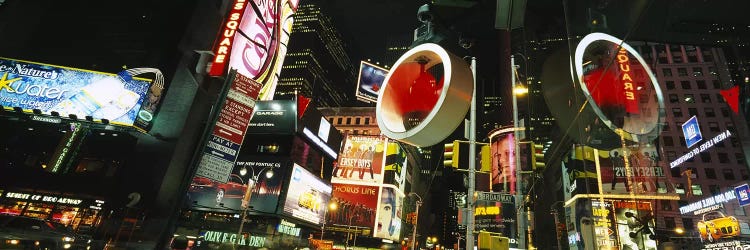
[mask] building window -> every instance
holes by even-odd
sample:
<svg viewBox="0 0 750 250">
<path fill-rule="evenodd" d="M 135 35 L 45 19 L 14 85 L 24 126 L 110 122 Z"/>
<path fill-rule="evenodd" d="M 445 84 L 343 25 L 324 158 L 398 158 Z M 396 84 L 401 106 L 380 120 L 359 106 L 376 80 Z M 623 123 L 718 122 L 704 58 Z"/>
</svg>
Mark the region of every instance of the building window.
<svg viewBox="0 0 750 250">
<path fill-rule="evenodd" d="M 672 137 L 670 136 L 664 136 L 662 137 L 664 146 L 674 146 L 674 142 Z"/>
<path fill-rule="evenodd" d="M 740 145 L 739 140 L 735 137 L 730 137 L 730 142 L 731 140 L 732 147 L 740 147 Z"/>
<path fill-rule="evenodd" d="M 720 103 L 725 103 L 725 101 L 722 95 L 720 94 L 716 94 L 717 102 Z"/>
<path fill-rule="evenodd" d="M 692 68 L 693 72 L 693 76 L 701 76 L 703 75 L 702 68 L 700 67 L 694 67 Z"/>
<path fill-rule="evenodd" d="M 704 112 L 706 117 L 715 117 L 716 115 L 713 108 L 704 108 Z"/>
<path fill-rule="evenodd" d="M 337 125 L 341 125 L 343 121 L 343 118 L 339 117 L 337 120 L 336 126 Z"/>
<path fill-rule="evenodd" d="M 670 131 L 670 127 L 669 124 L 665 123 L 662 127 L 663 131 Z"/>
<path fill-rule="evenodd" d="M 708 123 L 709 129 L 712 132 L 719 132 L 720 130 L 720 129 L 717 122 L 710 122 Z"/>
<path fill-rule="evenodd" d="M 741 234 L 745 235 L 750 234 L 750 224 L 749 224 L 746 222 L 740 222 L 740 228 Z"/>
<path fill-rule="evenodd" d="M 692 184 L 691 186 L 692 194 L 698 196 L 699 196 L 703 195 L 701 186 L 698 184 Z"/>
<path fill-rule="evenodd" d="M 663 68 L 662 71 L 663 71 L 663 75 L 666 77 L 671 77 L 672 75 L 672 69 L 670 68 Z"/>
<path fill-rule="evenodd" d="M 661 204 L 662 210 L 667 211 L 671 211 L 672 209 L 672 205 L 670 200 L 661 200 Z"/>
<path fill-rule="evenodd" d="M 709 190 L 712 196 L 721 193 L 721 189 L 719 185 L 709 185 Z"/>
<path fill-rule="evenodd" d="M 697 116 L 698 115 L 697 110 L 696 108 L 688 108 L 688 113 L 690 117 L 695 116 Z"/>
<path fill-rule="evenodd" d="M 716 179 L 717 177 L 715 169 L 711 168 L 704 168 L 705 173 L 707 178 L 710 179 Z"/>
<path fill-rule="evenodd" d="M 365 124 L 369 125 L 370 123 L 370 119 L 371 118 L 367 117 L 365 119 Z"/>
<path fill-rule="evenodd" d="M 708 70 L 711 75 L 718 75 L 718 73 L 715 67 L 710 66 L 709 65 Z"/>
<path fill-rule="evenodd" d="M 679 68 L 677 69 L 678 71 L 678 76 L 686 76 L 688 75 L 687 70 L 686 68 Z"/>
<path fill-rule="evenodd" d="M 680 169 L 678 168 L 673 168 L 670 170 L 671 172 L 672 177 L 680 177 L 681 173 L 680 174 Z"/>
<path fill-rule="evenodd" d="M 691 230 L 694 229 L 694 226 L 692 218 L 682 218 L 683 228 L 683 229 L 687 230 Z"/>
<path fill-rule="evenodd" d="M 690 81 L 680 81 L 681 85 L 681 88 L 686 90 L 691 89 L 691 86 Z"/>
<path fill-rule="evenodd" d="M 728 117 L 730 116 L 730 112 L 728 108 L 721 108 L 721 112 L 723 117 Z"/>
<path fill-rule="evenodd" d="M 346 125 L 350 125 L 351 123 L 351 119 L 352 121 L 351 117 L 347 117 L 346 120 Z"/>
<path fill-rule="evenodd" d="M 737 207 L 736 206 L 734 210 L 734 214 L 735 216 L 739 215 L 742 216 L 746 215 L 744 208 L 745 207 L 738 206 Z"/>
<path fill-rule="evenodd" d="M 664 217 L 665 223 L 665 227 L 671 229 L 676 227 L 675 221 L 674 217 Z"/>
<path fill-rule="evenodd" d="M 359 130 L 354 130 L 353 134 L 358 135 L 359 134 Z"/>
<path fill-rule="evenodd" d="M 670 161 L 674 161 L 672 160 L 676 159 L 676 152 L 674 151 L 666 151 L 666 155 L 668 160 Z"/>
<path fill-rule="evenodd" d="M 744 154 L 740 153 L 735 153 L 735 156 L 737 164 L 745 164 L 745 161 Z"/>
<path fill-rule="evenodd" d="M 666 81 L 666 83 L 665 83 L 668 90 L 672 90 L 675 89 L 675 82 L 673 81 Z"/>
<path fill-rule="evenodd" d="M 718 153 L 719 162 L 722 163 L 729 163 L 728 154 L 726 153 Z"/>
<path fill-rule="evenodd" d="M 711 162 L 711 157 L 710 153 L 706 152 L 701 152 L 699 155 L 703 163 L 707 163 Z"/>
<path fill-rule="evenodd" d="M 712 80 L 712 85 L 714 89 L 721 89 L 721 85 L 719 81 L 720 80 Z"/>
<path fill-rule="evenodd" d="M 677 94 L 669 94 L 669 102 L 672 103 L 677 103 L 679 102 L 679 98 Z"/>
<path fill-rule="evenodd" d="M 696 82 L 698 89 L 707 89 L 707 86 L 705 81 L 703 80 L 697 80 Z"/>
<path fill-rule="evenodd" d="M 684 99 L 686 103 L 695 103 L 695 99 L 693 94 L 685 94 L 685 95 Z"/>
<path fill-rule="evenodd" d="M 356 119 L 355 117 L 355 124 L 360 125 L 361 118 L 357 117 Z"/>
<path fill-rule="evenodd" d="M 735 180 L 735 177 L 733 172 L 732 169 L 723 169 L 722 172 L 725 180 Z"/>
<path fill-rule="evenodd" d="M 675 117 L 682 117 L 682 113 L 680 108 L 673 108 L 672 110 L 674 118 Z"/>
<path fill-rule="evenodd" d="M 681 146 L 686 147 L 686 144 L 684 136 L 679 136 L 680 140 L 679 138 L 680 144 Z"/>
<path fill-rule="evenodd" d="M 675 188 L 675 193 L 680 194 L 685 194 L 685 189 L 684 184 L 680 183 L 676 183 Z"/>
<path fill-rule="evenodd" d="M 700 94 L 702 104 L 703 103 L 711 103 L 711 98 L 709 94 Z"/>
<path fill-rule="evenodd" d="M 747 169 L 740 169 L 740 175 L 743 181 L 744 180 L 750 180 L 750 174 L 749 174 Z"/>
<path fill-rule="evenodd" d="M 732 122 L 728 122 L 725 124 L 727 129 L 728 130 L 733 133 L 735 133 L 735 128 L 733 123 Z"/>
</svg>

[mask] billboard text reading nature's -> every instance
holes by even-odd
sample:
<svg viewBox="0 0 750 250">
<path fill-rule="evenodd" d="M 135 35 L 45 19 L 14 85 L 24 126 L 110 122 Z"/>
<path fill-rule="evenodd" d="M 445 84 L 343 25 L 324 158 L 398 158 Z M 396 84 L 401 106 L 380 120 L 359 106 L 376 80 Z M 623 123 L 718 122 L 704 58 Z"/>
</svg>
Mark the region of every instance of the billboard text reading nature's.
<svg viewBox="0 0 750 250">
<path fill-rule="evenodd" d="M 7 107 L 19 107 L 25 110 L 37 109 L 46 114 L 56 111 L 62 116 L 73 114 L 82 119 L 88 115 L 96 119 L 108 119 L 110 123 L 131 126 L 134 122 L 149 89 L 150 83 L 143 79 L 134 78 L 126 80 L 116 74 L 112 74 L 15 60 L 11 59 L 0 58 L 0 105 Z"/>
</svg>

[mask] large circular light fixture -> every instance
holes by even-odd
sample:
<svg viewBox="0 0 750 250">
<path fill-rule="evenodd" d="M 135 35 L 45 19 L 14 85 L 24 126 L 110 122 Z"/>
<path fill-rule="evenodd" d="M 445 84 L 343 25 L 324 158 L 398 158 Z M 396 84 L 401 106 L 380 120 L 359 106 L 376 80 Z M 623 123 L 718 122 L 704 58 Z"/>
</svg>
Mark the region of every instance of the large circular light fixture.
<svg viewBox="0 0 750 250">
<path fill-rule="evenodd" d="M 376 115 L 379 127 L 383 134 L 392 139 L 421 147 L 434 145 L 442 141 L 453 132 L 464 119 L 465 115 L 469 108 L 474 86 L 472 71 L 464 60 L 436 44 L 428 43 L 417 46 L 408 51 L 398 59 L 385 79 L 376 106 Z"/>
</svg>

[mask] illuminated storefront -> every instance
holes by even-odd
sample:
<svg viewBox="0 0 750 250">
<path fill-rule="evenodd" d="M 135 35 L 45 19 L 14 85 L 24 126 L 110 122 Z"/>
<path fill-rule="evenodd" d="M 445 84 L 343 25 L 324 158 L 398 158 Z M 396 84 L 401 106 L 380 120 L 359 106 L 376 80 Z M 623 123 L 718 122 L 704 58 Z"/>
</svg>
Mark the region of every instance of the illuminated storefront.
<svg viewBox="0 0 750 250">
<path fill-rule="evenodd" d="M 85 198 L 78 195 L 74 195 L 55 193 L 36 192 L 9 190 L 0 191 L 0 214 L 19 216 L 33 217 L 63 224 L 70 227 L 79 232 L 89 233 L 96 229 L 100 224 L 102 219 L 102 211 L 105 201 L 94 198 Z"/>
</svg>

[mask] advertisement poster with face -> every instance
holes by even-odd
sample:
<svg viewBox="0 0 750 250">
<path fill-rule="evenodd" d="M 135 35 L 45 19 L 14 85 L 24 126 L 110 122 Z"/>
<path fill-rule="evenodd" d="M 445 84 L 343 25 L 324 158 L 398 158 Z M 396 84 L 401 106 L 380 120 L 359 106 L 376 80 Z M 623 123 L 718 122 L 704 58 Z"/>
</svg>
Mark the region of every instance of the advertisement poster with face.
<svg viewBox="0 0 750 250">
<path fill-rule="evenodd" d="M 220 211 L 237 211 L 242 209 L 242 205 L 243 199 L 249 199 L 249 203 L 256 211 L 268 213 L 276 213 L 276 208 L 279 201 L 279 197 L 284 179 L 281 175 L 278 169 L 287 166 L 288 161 L 277 161 L 266 159 L 240 159 L 235 165 L 227 183 L 218 182 L 204 177 L 194 176 L 189 187 L 188 194 L 191 208 L 197 210 Z M 273 166 L 277 167 L 275 174 L 272 178 L 266 178 L 265 173 L 258 174 L 258 182 L 253 186 L 253 182 L 251 177 L 254 171 L 259 171 L 267 166 Z M 246 190 L 252 186 L 252 193 L 248 194 Z"/>
<path fill-rule="evenodd" d="M 322 224 L 326 211 L 326 206 L 331 198 L 332 190 L 330 186 L 308 171 L 295 163 L 291 175 L 283 210 L 284 214 L 315 224 Z"/>
<path fill-rule="evenodd" d="M 509 127 L 500 130 L 500 133 L 492 137 L 490 147 L 491 159 L 490 183 L 492 192 L 502 192 L 516 194 L 516 166 L 517 164 L 515 148 L 515 137 L 513 127 Z M 523 152 L 530 152 L 529 144 L 521 144 L 519 147 L 519 156 L 518 163 L 521 166 L 530 166 L 527 163 L 527 154 Z M 521 181 L 524 183 L 524 187 L 528 187 L 530 179 L 525 178 Z M 522 171 L 531 171 L 530 167 L 522 169 Z"/>
<path fill-rule="evenodd" d="M 332 204 L 336 204 L 336 209 L 330 209 L 327 215 L 327 222 L 326 230 L 328 230 L 330 225 L 338 226 L 345 230 L 349 227 L 355 227 L 368 229 L 362 234 L 369 234 L 374 226 L 376 214 L 378 206 L 379 186 L 358 185 L 334 183 L 331 201 Z M 335 230 L 333 226 L 331 230 Z"/>
<path fill-rule="evenodd" d="M 394 240 L 398 240 L 400 236 L 402 212 L 402 199 L 404 198 L 399 196 L 397 191 L 389 187 L 381 187 L 380 201 L 378 207 L 377 222 L 375 226 L 375 233 L 374 237 Z"/>
<path fill-rule="evenodd" d="M 344 145 L 339 156 L 339 160 L 333 169 L 332 178 L 332 182 L 344 182 L 349 181 L 373 183 L 374 184 L 381 184 L 383 181 L 383 154 L 384 156 L 386 138 L 382 136 L 373 136 L 347 135 Z"/>
</svg>

